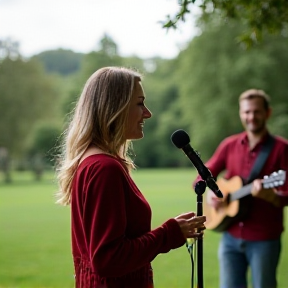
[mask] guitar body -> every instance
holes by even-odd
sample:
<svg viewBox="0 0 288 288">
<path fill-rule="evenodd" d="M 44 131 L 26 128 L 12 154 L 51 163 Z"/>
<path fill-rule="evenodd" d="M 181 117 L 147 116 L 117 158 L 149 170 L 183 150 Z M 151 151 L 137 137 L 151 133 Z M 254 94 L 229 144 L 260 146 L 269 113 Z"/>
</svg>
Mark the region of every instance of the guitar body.
<svg viewBox="0 0 288 288">
<path fill-rule="evenodd" d="M 205 224 L 206 228 L 218 232 L 222 232 L 228 229 L 229 226 L 236 221 L 244 217 L 247 213 L 248 208 L 247 201 L 248 199 L 244 197 L 244 198 L 230 202 L 229 205 L 218 209 L 216 209 L 207 204 L 205 199 L 203 206 L 203 211 L 204 211 L 203 215 L 206 215 L 207 220 Z M 223 195 L 225 199 L 231 195 L 242 187 L 243 183 L 241 177 L 235 176 L 230 179 L 226 180 L 222 178 L 217 181 L 217 184 Z"/>
<path fill-rule="evenodd" d="M 244 186 L 242 186 L 242 180 L 239 176 L 235 176 L 230 179 L 226 180 L 222 178 L 217 181 L 218 186 L 223 195 L 223 199 L 228 199 L 228 205 L 220 208 L 216 209 L 207 204 L 206 197 L 203 202 L 203 214 L 206 215 L 206 221 L 205 225 L 207 229 L 210 229 L 218 232 L 222 232 L 228 229 L 230 225 L 234 223 L 243 219 L 247 216 L 249 209 L 251 197 L 251 189 L 252 185 L 251 183 Z M 279 172 L 274 172 L 269 176 L 265 176 L 262 180 L 262 185 L 264 189 L 272 188 L 281 186 L 285 183 L 286 177 L 286 172 L 282 170 L 277 171 Z"/>
</svg>

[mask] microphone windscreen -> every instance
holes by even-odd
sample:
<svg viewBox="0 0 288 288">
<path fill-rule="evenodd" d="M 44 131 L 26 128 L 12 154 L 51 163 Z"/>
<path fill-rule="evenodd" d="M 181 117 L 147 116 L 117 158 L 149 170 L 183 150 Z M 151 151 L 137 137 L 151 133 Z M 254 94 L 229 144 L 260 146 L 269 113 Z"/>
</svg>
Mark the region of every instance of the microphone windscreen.
<svg viewBox="0 0 288 288">
<path fill-rule="evenodd" d="M 190 138 L 189 136 L 184 130 L 180 129 L 178 130 L 176 130 L 171 136 L 171 140 L 176 147 L 180 149 L 181 149 L 185 146 L 190 143 Z"/>
</svg>

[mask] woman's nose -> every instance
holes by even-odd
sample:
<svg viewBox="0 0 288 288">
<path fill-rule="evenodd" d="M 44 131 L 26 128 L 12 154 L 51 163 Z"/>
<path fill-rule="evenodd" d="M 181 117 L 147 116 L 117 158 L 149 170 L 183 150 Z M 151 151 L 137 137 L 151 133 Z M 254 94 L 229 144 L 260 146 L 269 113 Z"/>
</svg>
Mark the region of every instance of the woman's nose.
<svg viewBox="0 0 288 288">
<path fill-rule="evenodd" d="M 152 114 L 150 110 L 146 107 L 145 106 L 143 113 L 144 118 L 146 118 L 147 119 L 152 117 Z"/>
</svg>

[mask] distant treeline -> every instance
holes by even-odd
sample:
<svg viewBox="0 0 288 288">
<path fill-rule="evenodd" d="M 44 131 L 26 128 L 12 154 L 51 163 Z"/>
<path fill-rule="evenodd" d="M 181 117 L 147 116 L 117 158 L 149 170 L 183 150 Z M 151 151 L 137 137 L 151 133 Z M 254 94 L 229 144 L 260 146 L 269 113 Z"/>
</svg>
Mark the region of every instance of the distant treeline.
<svg viewBox="0 0 288 288">
<path fill-rule="evenodd" d="M 220 21 L 202 25 L 200 35 L 192 39 L 175 59 L 164 59 L 159 57 L 144 59 L 135 56 L 123 57 L 119 55 L 116 43 L 106 34 L 98 45 L 99 49 L 86 54 L 61 49 L 43 52 L 28 59 L 24 59 L 17 50 L 9 51 L 9 45 L 2 39 L 0 50 L 0 117 L 0 146 L 6 150 L 12 166 L 19 169 L 32 169 L 40 175 L 42 170 L 55 164 L 61 141 L 61 136 L 66 127 L 66 121 L 88 77 L 99 68 L 105 66 L 120 66 L 133 67 L 144 74 L 143 84 L 146 94 L 147 104 L 154 115 L 145 124 L 145 138 L 134 142 L 135 162 L 138 167 L 176 167 L 191 166 L 191 164 L 181 151 L 175 148 L 169 138 L 176 129 L 185 129 L 190 136 L 193 148 L 199 151 L 204 162 L 209 157 L 222 139 L 230 134 L 242 131 L 238 115 L 238 95 L 248 88 L 264 89 L 272 98 L 273 115 L 269 125 L 270 131 L 288 138 L 288 94 L 288 55 L 287 51 L 288 43 L 287 34 L 268 36 L 259 44 L 248 49 L 239 44 L 236 37 L 243 28 L 239 23 L 224 24 Z M 147 45 L 159 45 L 159 43 L 147 43 Z"/>
</svg>

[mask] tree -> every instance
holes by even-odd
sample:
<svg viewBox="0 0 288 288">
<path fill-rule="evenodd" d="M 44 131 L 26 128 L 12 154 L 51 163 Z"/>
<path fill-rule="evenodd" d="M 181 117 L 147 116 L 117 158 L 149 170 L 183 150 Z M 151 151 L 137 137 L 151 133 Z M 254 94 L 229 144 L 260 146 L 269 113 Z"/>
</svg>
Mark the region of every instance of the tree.
<svg viewBox="0 0 288 288">
<path fill-rule="evenodd" d="M 192 40 L 187 49 L 179 55 L 179 61 L 177 69 L 179 88 L 179 99 L 182 109 L 182 120 L 189 128 L 188 132 L 191 136 L 191 144 L 195 149 L 200 151 L 204 159 L 210 156 L 215 148 L 224 137 L 242 131 L 241 125 L 238 114 L 238 96 L 245 90 L 251 88 L 263 89 L 271 96 L 274 113 L 270 123 L 271 132 L 276 132 L 281 135 L 287 137 L 287 128 L 288 116 L 288 107 L 287 98 L 288 84 L 287 80 L 288 70 L 288 55 L 286 50 L 288 39 L 280 36 L 268 36 L 263 42 L 248 50 L 244 49 L 233 41 L 243 27 L 239 24 L 229 25 L 220 24 L 216 26 L 214 22 L 207 25 L 202 34 Z"/>
<path fill-rule="evenodd" d="M 6 58 L 12 59 L 16 59 L 20 56 L 19 49 L 19 42 L 15 41 L 10 38 L 5 38 L 7 39 L 0 39 L 0 60 Z"/>
<path fill-rule="evenodd" d="M 197 5 L 201 11 L 201 20 L 205 21 L 215 14 L 220 14 L 224 21 L 235 20 L 239 21 L 240 20 L 246 25 L 247 29 L 238 32 L 239 40 L 250 46 L 254 43 L 259 41 L 266 32 L 273 33 L 287 33 L 288 16 L 287 1 L 285 0 L 256 0 L 252 1 L 240 0 L 192 0 L 178 0 L 179 4 L 179 11 L 173 16 L 167 15 L 167 21 L 163 22 L 163 26 L 167 28 L 177 28 L 178 23 L 184 21 L 189 14 L 191 5 Z"/>
<path fill-rule="evenodd" d="M 109 35 L 104 34 L 103 38 L 99 42 L 97 51 L 93 51 L 84 55 L 82 60 L 80 69 L 73 79 L 73 87 L 71 87 L 64 104 L 64 112 L 69 113 L 73 109 L 75 105 L 75 101 L 78 99 L 86 81 L 95 71 L 103 67 L 108 66 L 123 66 L 137 68 L 144 68 L 144 64 L 143 60 L 135 57 L 123 58 L 118 55 L 117 45 Z"/>
<path fill-rule="evenodd" d="M 60 152 L 60 145 L 61 129 L 58 123 L 53 123 L 49 122 L 40 122 L 35 125 L 33 130 L 31 131 L 29 144 L 28 145 L 28 153 L 29 158 L 30 166 L 34 172 L 36 179 L 40 180 L 43 173 L 46 167 L 50 167 L 54 166 L 58 156 Z"/>
<path fill-rule="evenodd" d="M 45 119 L 56 118 L 58 108 L 57 101 L 60 99 L 55 82 L 55 79 L 46 75 L 43 68 L 39 62 L 35 60 L 24 61 L 20 57 L 15 60 L 5 58 L 0 64 L 0 146 L 9 148 L 9 154 L 13 157 L 23 155 L 25 148 L 25 144 L 29 133 L 37 121 Z"/>
<path fill-rule="evenodd" d="M 103 37 L 100 41 L 100 48 L 99 52 L 101 52 L 106 55 L 112 58 L 112 57 L 116 57 L 114 56 L 118 55 L 118 49 L 117 45 L 114 41 L 109 35 L 105 33 Z"/>
<path fill-rule="evenodd" d="M 4 181 L 7 183 L 11 182 L 11 175 L 10 171 L 11 169 L 10 165 L 10 161 L 8 149 L 4 147 L 0 147 L 0 172 L 2 171 L 4 175 Z"/>
<path fill-rule="evenodd" d="M 135 160 L 136 164 L 142 167 L 161 167 L 184 166 L 189 164 L 184 157 L 179 156 L 179 152 L 173 145 L 170 140 L 171 134 L 176 130 L 184 127 L 181 122 L 181 116 L 180 118 L 181 109 L 179 101 L 179 85 L 175 77 L 174 69 L 177 65 L 177 59 L 168 60 L 156 58 L 153 61 L 156 68 L 155 71 L 146 74 L 143 82 L 145 93 L 147 96 L 146 104 L 152 113 L 152 118 L 145 122 L 144 133 L 148 135 L 139 141 L 134 141 L 134 149 L 137 156 Z"/>
<path fill-rule="evenodd" d="M 78 72 L 80 68 L 82 59 L 84 55 L 83 53 L 76 53 L 71 50 L 59 49 L 55 50 L 45 51 L 34 56 L 33 57 L 32 59 L 35 58 L 42 62 L 44 66 L 47 73 L 58 73 L 64 76 L 65 76 Z"/>
</svg>

